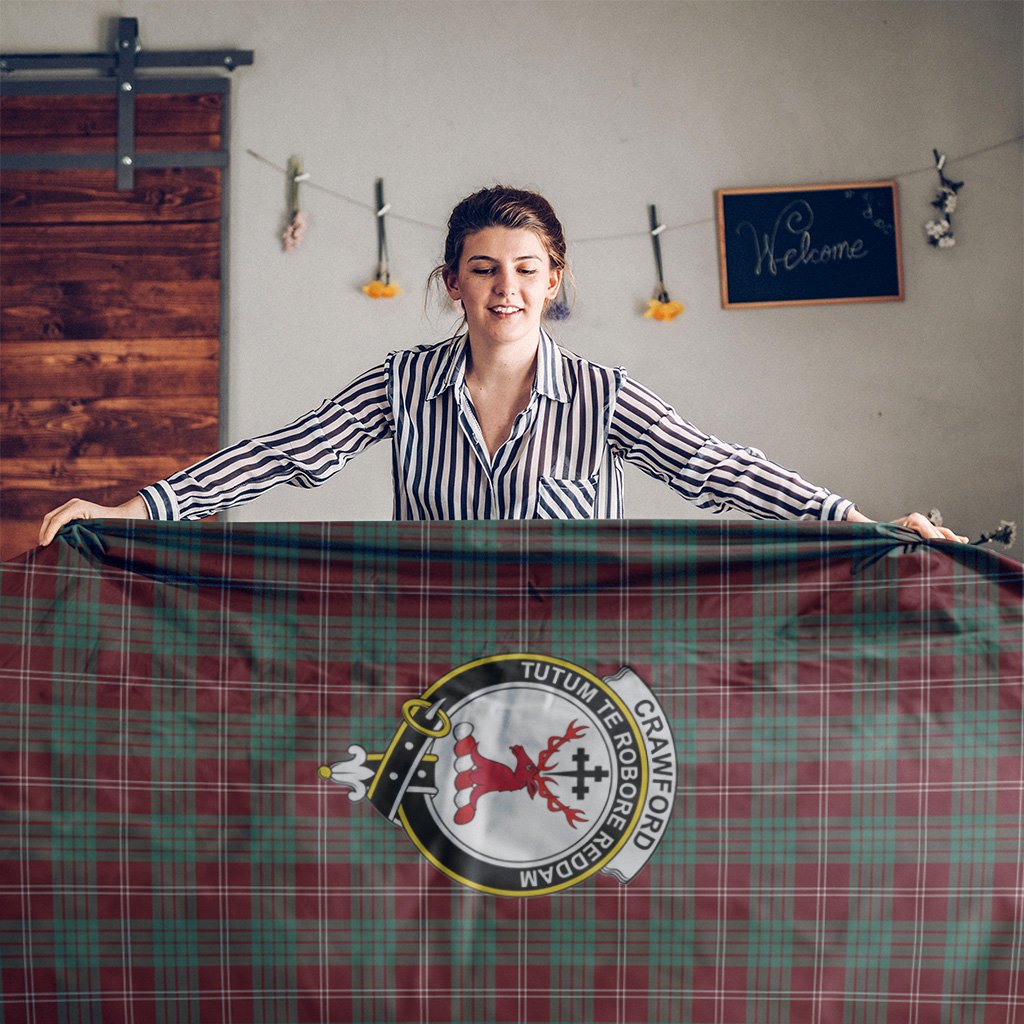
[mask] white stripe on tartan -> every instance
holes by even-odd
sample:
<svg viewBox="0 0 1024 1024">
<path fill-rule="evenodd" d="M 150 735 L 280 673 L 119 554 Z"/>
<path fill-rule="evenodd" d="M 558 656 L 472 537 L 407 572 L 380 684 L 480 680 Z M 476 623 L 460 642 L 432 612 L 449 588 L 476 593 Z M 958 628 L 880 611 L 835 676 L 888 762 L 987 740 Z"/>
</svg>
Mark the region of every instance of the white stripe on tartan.
<svg viewBox="0 0 1024 1024">
<path fill-rule="evenodd" d="M 993 571 L 973 577 L 962 577 L 952 573 L 942 576 L 932 574 L 932 583 L 953 585 L 965 592 L 973 587 L 985 591 L 990 591 L 993 585 L 1005 582 L 1017 585 L 1019 577 L 1015 573 Z M 862 594 L 876 591 L 884 594 L 892 591 L 893 583 L 887 579 L 870 580 L 855 576 L 850 579 L 834 581 L 831 585 L 833 592 Z M 59 568 L 34 564 L 31 571 L 38 576 L 62 579 L 78 577 L 98 577 L 101 571 L 87 564 L 68 566 Z M 373 593 L 376 584 L 352 582 L 316 586 L 304 581 L 301 586 L 304 591 L 319 592 L 322 586 L 326 593 Z M 679 595 L 693 592 L 693 584 L 688 582 L 677 584 L 630 585 L 633 592 L 646 595 L 660 594 Z M 476 584 L 471 585 L 447 584 L 434 591 L 449 594 L 481 593 L 481 587 Z M 289 581 L 261 580 L 261 590 L 293 592 L 296 584 Z M 806 589 L 806 584 L 773 581 L 772 589 L 780 593 L 793 593 Z M 757 584 L 729 584 L 729 594 L 759 594 L 762 588 Z M 489 583 L 485 589 L 485 593 L 496 594 L 515 593 L 519 585 L 501 585 Z M 724 586 L 706 585 L 702 583 L 701 593 L 725 593 Z M 214 584 L 214 580 L 195 575 L 189 577 L 190 582 Z M 884 539 L 879 542 L 881 547 L 892 548 L 892 543 Z M 406 588 L 400 584 L 396 586 L 396 592 L 405 592 Z M 178 578 L 168 575 L 168 582 Z M 949 642 L 940 636 L 939 642 Z"/>
<path fill-rule="evenodd" d="M 316 819 L 317 885 L 315 891 L 317 895 L 317 984 L 314 990 L 318 996 L 318 1005 L 322 1006 L 326 1019 L 332 1019 L 327 981 L 328 977 L 329 937 L 329 901 L 333 891 L 326 883 L 327 867 L 331 853 L 329 842 L 330 831 L 327 826 L 329 809 L 328 796 L 329 787 L 312 783 L 303 789 L 316 790 Z M 330 750 L 326 725 L 329 719 L 330 674 L 334 663 L 329 654 L 329 579 L 331 560 L 329 556 L 329 525 L 325 523 L 321 525 L 320 573 L 318 588 L 317 643 L 324 655 L 318 658 L 316 745 L 317 766 L 330 763 L 332 754 Z M 283 887 L 287 895 L 296 894 L 300 891 L 298 886 Z M 261 887 L 258 891 L 265 892 L 267 888 Z"/>
<path fill-rule="evenodd" d="M 36 565 L 31 562 L 25 575 L 25 598 L 21 616 L 20 629 L 21 642 L 19 658 L 18 683 L 19 706 L 18 717 L 18 760 L 22 775 L 26 774 L 29 749 L 27 738 L 30 731 L 29 717 L 33 706 L 29 698 L 34 674 L 28 665 L 32 636 L 30 611 L 34 608 Z M 22 922 L 20 944 L 25 964 L 34 964 L 33 931 L 31 912 L 31 894 L 34 888 L 30 875 L 31 855 L 32 846 L 28 835 L 29 815 L 18 815 L 18 830 L 19 879 L 16 891 L 19 899 Z M 35 971 L 25 971 L 26 1000 L 31 1012 L 29 1020 L 34 1024 L 37 1019 L 36 1012 Z"/>
<path fill-rule="evenodd" d="M 1024 1006 L 1021 1000 L 1008 994 L 943 993 L 884 990 L 849 990 L 788 988 L 783 991 L 752 986 L 732 989 L 715 987 L 709 988 L 646 986 L 623 989 L 624 996 L 663 999 L 714 996 L 721 999 L 750 995 L 766 1002 L 789 1002 L 793 997 L 812 998 L 816 995 L 845 1004 L 878 1004 L 892 1008 L 915 1002 L 920 1005 L 942 1007 L 1004 1007 L 1021 1010 Z M 290 999 L 307 995 L 309 990 L 269 986 L 257 988 L 238 986 L 225 990 L 210 986 L 199 989 L 148 989 L 137 987 L 131 990 L 133 996 L 144 999 L 183 1000 L 210 995 Z M 95 1002 L 110 998 L 123 998 L 125 991 L 111 986 L 100 990 L 85 989 L 61 996 L 44 997 L 36 995 L 32 1002 L 36 1005 L 74 1005 L 79 1002 Z M 561 986 L 554 988 L 530 986 L 529 994 L 555 1000 L 575 1000 L 581 997 L 608 998 L 608 989 L 594 986 Z M 465 988 L 438 986 L 431 987 L 432 994 L 452 998 L 481 995 L 498 999 L 515 1000 L 520 989 L 515 985 L 505 987 L 474 985 L 470 994 Z M 361 986 L 354 988 L 331 986 L 326 989 L 327 995 L 341 998 L 368 994 L 381 997 L 419 995 L 421 987 Z M 5 993 L 4 1001 L 14 1006 L 29 1003 L 28 997 Z"/>
<path fill-rule="evenodd" d="M 1024 1007 L 1024 939 L 1024 927 L 1021 923 L 1021 911 L 1018 909 L 1017 924 L 1014 934 L 1010 958 L 1010 969 L 1011 981 L 1008 996 L 1011 1001 L 1007 1006 L 1006 1024 L 1017 1024 L 1017 1019 L 1012 1017 L 1010 1011 L 1013 1006 Z M 1024 715 L 1021 715 L 1020 754 L 1021 776 L 1020 799 L 1018 803 L 1017 867 L 1016 906 L 1024 909 Z M 1021 681 L 1021 693 L 1024 698 L 1024 680 Z"/>
<path fill-rule="evenodd" d="M 718 812 L 719 825 L 717 869 L 719 887 L 725 877 L 729 862 L 729 835 L 728 831 L 729 807 L 729 701 L 732 687 L 721 686 L 718 693 L 719 721 L 719 751 L 718 766 L 719 776 L 725 783 L 719 787 Z M 724 977 L 725 967 L 725 951 L 728 940 L 728 921 L 724 902 L 719 891 L 716 919 L 715 954 L 715 973 L 716 991 L 714 1024 L 724 1024 L 725 1018 Z M 730 616 L 729 611 L 729 595 L 730 583 L 727 575 L 718 589 L 722 596 L 719 613 L 719 664 L 728 664 Z M 723 531 L 719 556 L 720 564 L 728 564 L 729 534 Z"/>
<path fill-rule="evenodd" d="M 135 885 L 126 883 L 117 885 L 83 884 L 53 885 L 38 884 L 31 887 L 32 894 L 63 895 L 100 895 L 125 893 L 132 896 L 217 895 L 306 895 L 336 896 L 385 892 L 390 895 L 418 896 L 423 892 L 419 886 L 345 885 L 322 886 L 280 885 L 213 886 L 174 884 Z M 705 896 L 720 894 L 742 896 L 753 894 L 762 896 L 811 897 L 820 893 L 817 886 L 754 885 L 744 886 L 715 885 L 711 886 L 647 885 L 635 881 L 630 883 L 630 891 L 647 894 Z M 1016 884 L 1004 886 L 981 885 L 931 886 L 925 894 L 925 898 L 944 901 L 953 896 L 1017 896 L 1020 891 Z M 832 884 L 829 893 L 847 896 L 870 896 L 886 900 L 918 893 L 917 886 L 847 886 Z M 582 889 L 568 889 L 558 893 L 559 900 L 582 900 L 599 902 L 618 898 L 619 890 L 604 892 L 588 892 Z M 22 893 L 23 885 L 0 886 L 0 894 L 15 897 Z"/>
<path fill-rule="evenodd" d="M 959 681 L 951 677 L 936 679 L 937 684 L 929 687 L 929 691 L 987 689 L 1002 680 L 999 675 L 978 676 L 970 681 Z M 104 673 L 98 673 L 83 681 L 79 674 L 58 672 L 48 675 L 30 671 L 27 678 L 39 681 L 50 679 L 57 681 L 80 681 L 82 685 L 116 683 L 121 678 Z M 891 691 L 895 687 L 891 681 L 883 680 L 869 683 L 834 684 L 828 687 L 828 692 L 835 694 Z M 659 688 L 659 694 L 676 696 L 693 694 L 698 695 L 718 694 L 720 687 L 712 685 L 687 685 L 680 683 Z M 150 689 L 179 688 L 182 681 L 178 679 L 154 680 L 152 678 L 130 674 L 123 677 L 134 686 Z M 250 684 L 234 683 L 224 685 L 224 692 L 276 692 L 273 681 L 254 681 Z M 923 679 L 900 679 L 900 690 L 911 690 L 924 685 Z M 825 685 L 801 685 L 800 692 L 804 694 L 825 694 Z M 375 692 L 370 684 L 350 684 L 350 693 Z M 198 686 L 210 686 L 216 681 L 203 676 L 195 676 L 188 681 Z M 292 692 L 299 694 L 317 694 L 317 688 L 296 684 Z M 735 695 L 737 699 L 751 699 L 761 695 L 754 691 Z M 0 669 L 0 679 L 9 679 L 13 673 Z M 1014 750 L 1017 736 L 1014 732 Z"/>
<path fill-rule="evenodd" d="M 221 982 L 221 1007 L 222 1019 L 230 1024 L 233 1018 L 233 992 L 229 967 L 231 960 L 230 938 L 228 928 L 231 918 L 230 906 L 224 892 L 227 882 L 228 859 L 220 856 L 217 861 L 219 896 L 219 950 L 218 963 Z M 224 772 L 229 760 L 228 754 L 229 744 L 227 702 L 220 699 L 217 703 L 218 733 L 217 765 L 218 783 L 217 817 L 221 834 L 225 834 L 228 820 L 227 796 L 228 786 Z M 218 591 L 220 610 L 218 617 L 218 650 L 217 663 L 221 673 L 216 682 L 218 692 L 222 692 L 227 676 L 229 641 L 226 628 L 231 621 L 230 606 L 231 589 L 223 588 Z M 231 533 L 230 525 L 226 525 L 220 554 L 226 577 L 231 578 L 233 550 L 230 543 Z"/>
<path fill-rule="evenodd" d="M 918 860 L 915 879 L 916 887 L 913 904 L 914 920 L 913 941 L 914 945 L 910 968 L 910 977 L 914 995 L 910 1007 L 910 1024 L 918 1024 L 921 1019 L 921 993 L 925 954 L 925 910 L 924 893 L 928 884 L 926 874 L 928 855 L 928 789 L 926 785 L 920 788 L 918 796 Z M 927 783 L 931 765 L 929 756 L 931 694 L 928 679 L 928 667 L 931 663 L 932 644 L 931 631 L 932 620 L 930 615 L 920 635 L 921 657 L 925 666 L 925 695 L 922 703 L 923 713 L 920 717 L 920 763 L 924 763 L 925 779 Z M 928 592 L 930 585 L 927 559 L 918 584 L 920 607 L 928 607 Z"/>
<path fill-rule="evenodd" d="M 812 1003 L 812 1024 L 822 1024 L 824 1001 L 819 993 L 823 986 L 827 945 L 825 935 L 826 914 L 825 901 L 828 891 L 826 886 L 827 872 L 826 862 L 828 846 L 827 823 L 827 796 L 830 791 L 828 776 L 830 760 L 829 753 L 829 739 L 831 734 L 829 712 L 830 679 L 829 638 L 830 617 L 826 614 L 829 595 L 823 574 L 817 579 L 818 603 L 825 608 L 821 617 L 825 625 L 821 630 L 817 654 L 821 670 L 823 700 L 820 706 L 817 761 L 825 777 L 818 788 L 818 818 L 817 827 L 815 923 L 814 942 L 814 984 L 815 992 Z M 823 535 L 818 542 L 819 558 L 823 557 L 825 541 Z"/>
<path fill-rule="evenodd" d="M 121 603 L 121 618 L 118 649 L 118 703 L 120 712 L 118 730 L 118 782 L 123 793 L 127 779 L 128 753 L 132 745 L 129 733 L 131 718 L 129 711 L 130 688 L 124 685 L 124 679 L 127 674 L 132 646 L 132 594 L 136 578 L 133 572 L 126 575 L 124 599 Z M 130 901 L 124 889 L 126 883 L 130 882 L 131 852 L 129 844 L 130 824 L 125 813 L 125 801 L 118 801 L 118 860 L 122 867 L 119 904 L 121 909 L 120 932 L 120 951 L 121 966 L 128 983 L 124 997 L 123 1020 L 133 1021 L 135 1000 L 133 991 L 134 975 L 132 958 L 134 949 Z M 131 532 L 125 540 L 125 550 L 129 564 L 134 550 Z"/>
</svg>

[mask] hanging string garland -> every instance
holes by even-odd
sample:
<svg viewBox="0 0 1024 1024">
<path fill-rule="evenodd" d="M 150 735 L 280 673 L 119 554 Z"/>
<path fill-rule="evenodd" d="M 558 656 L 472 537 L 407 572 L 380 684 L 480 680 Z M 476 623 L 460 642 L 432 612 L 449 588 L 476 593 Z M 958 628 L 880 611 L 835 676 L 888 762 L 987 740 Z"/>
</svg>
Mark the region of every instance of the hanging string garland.
<svg viewBox="0 0 1024 1024">
<path fill-rule="evenodd" d="M 1014 521 L 1001 520 L 999 526 L 989 532 L 982 532 L 978 538 L 971 540 L 970 544 L 978 546 L 991 543 L 997 543 L 1009 548 L 1015 544 L 1017 525 Z M 933 525 L 939 527 L 943 526 L 943 515 L 939 509 L 933 508 L 926 517 Z"/>
<path fill-rule="evenodd" d="M 652 298 L 649 302 L 643 317 L 657 321 L 666 322 L 672 321 L 684 311 L 684 307 L 681 303 L 671 300 L 664 282 L 664 275 L 660 236 L 666 230 L 665 226 L 659 222 L 655 205 L 649 205 L 650 234 L 654 255 L 657 274 L 657 281 Z"/>
<path fill-rule="evenodd" d="M 386 234 L 385 219 L 391 205 L 384 202 L 383 179 L 377 178 L 375 184 L 377 236 L 378 244 L 378 259 L 375 279 L 361 287 L 364 294 L 374 299 L 392 298 L 402 293 L 402 289 L 391 281 Z"/>
<path fill-rule="evenodd" d="M 1008 548 L 1014 545 L 1016 537 L 1016 522 L 1001 520 L 999 526 L 991 532 L 982 532 L 978 538 L 970 542 L 975 545 L 990 543 L 998 543 Z"/>
<path fill-rule="evenodd" d="M 924 227 L 930 244 L 938 248 L 949 248 L 956 244 L 952 224 L 952 215 L 957 205 L 958 192 L 964 185 L 963 181 L 957 182 L 947 178 L 943 172 L 946 160 L 946 156 L 933 149 L 936 170 L 940 180 L 939 190 L 931 205 L 944 214 L 941 218 L 928 221 Z"/>
<path fill-rule="evenodd" d="M 305 181 L 308 187 L 374 213 L 377 217 L 378 239 L 378 268 L 376 278 L 361 289 L 372 298 L 388 298 L 402 293 L 402 289 L 390 280 L 384 219 L 387 213 L 400 222 L 425 228 L 436 233 L 444 233 L 442 226 L 390 212 L 390 204 L 383 203 L 383 187 L 381 179 L 377 179 L 378 188 L 377 203 L 372 207 L 344 193 L 313 181 L 308 173 L 303 172 L 297 158 L 293 157 L 286 169 L 281 167 L 252 149 L 246 149 L 251 157 L 288 176 L 290 221 L 282 239 L 284 251 L 291 252 L 297 248 L 308 225 L 308 215 L 299 205 L 298 184 Z M 897 180 L 934 169 L 939 173 L 939 190 L 931 204 L 943 215 L 926 223 L 925 228 L 928 243 L 938 248 L 949 248 L 955 244 L 951 217 L 957 205 L 957 195 L 964 182 L 951 181 L 944 173 L 946 156 L 933 149 L 934 164 L 888 176 Z M 652 223 L 647 233 L 654 247 L 658 278 L 653 299 L 649 301 L 645 317 L 653 320 L 670 321 L 682 313 L 685 307 L 668 299 L 661 262 L 659 235 L 664 233 L 715 223 L 715 217 L 711 216 L 673 225 L 658 224 L 655 209 L 652 205 L 649 209 Z M 570 310 L 562 286 L 557 297 L 549 305 L 547 316 L 553 320 L 566 319 Z M 574 238 L 575 245 L 633 239 L 639 236 L 639 231 L 619 234 Z M 957 159 L 964 160 L 1022 141 L 1024 135 L 1018 135 L 962 155 Z"/>
</svg>

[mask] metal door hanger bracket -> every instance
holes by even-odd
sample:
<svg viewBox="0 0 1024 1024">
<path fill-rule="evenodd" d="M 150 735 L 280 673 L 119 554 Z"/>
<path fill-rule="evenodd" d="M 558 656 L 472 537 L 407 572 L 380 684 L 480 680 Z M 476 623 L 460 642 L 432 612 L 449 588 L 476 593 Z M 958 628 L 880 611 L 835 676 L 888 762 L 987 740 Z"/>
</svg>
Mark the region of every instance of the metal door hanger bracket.
<svg viewBox="0 0 1024 1024">
<path fill-rule="evenodd" d="M 112 77 L 110 85 L 117 92 L 117 132 L 116 151 L 113 157 L 118 190 L 134 189 L 135 169 L 142 163 L 148 165 L 153 161 L 139 159 L 135 146 L 136 96 L 147 80 L 137 78 L 138 69 L 181 67 L 217 67 L 231 72 L 237 67 L 253 64 L 254 53 L 250 50 L 172 51 L 145 51 L 141 44 L 138 19 L 121 17 L 117 22 L 116 48 L 114 54 L 0 54 L 0 92 L 23 93 L 23 89 L 7 88 L 9 77 L 17 71 L 94 70 Z M 60 91 L 66 94 L 96 92 L 96 79 L 69 80 L 64 81 Z M 48 83 L 39 82 L 40 92 L 49 92 Z M 33 92 L 32 83 L 25 82 L 25 91 Z M 64 166 L 68 161 L 57 159 L 52 164 Z M 24 161 L 4 161 L 11 167 Z M 86 165 L 95 166 L 95 160 L 87 160 Z"/>
</svg>

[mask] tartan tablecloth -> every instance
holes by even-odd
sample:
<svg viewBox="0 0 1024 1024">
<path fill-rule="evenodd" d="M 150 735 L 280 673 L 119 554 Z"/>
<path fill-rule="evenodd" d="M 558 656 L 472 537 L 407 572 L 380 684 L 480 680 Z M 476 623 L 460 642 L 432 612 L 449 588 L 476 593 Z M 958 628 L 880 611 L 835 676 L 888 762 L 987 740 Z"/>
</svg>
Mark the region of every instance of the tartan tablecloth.
<svg viewBox="0 0 1024 1024">
<path fill-rule="evenodd" d="M 51 547 L 3 565 L 0 628 L 0 985 L 6 1022 L 653 1022 L 789 1022 L 1013 1024 L 1024 1019 L 1024 728 L 1021 667 L 1021 565 L 983 549 L 921 542 L 895 528 L 841 524 L 629 523 L 74 524 Z"/>
</svg>

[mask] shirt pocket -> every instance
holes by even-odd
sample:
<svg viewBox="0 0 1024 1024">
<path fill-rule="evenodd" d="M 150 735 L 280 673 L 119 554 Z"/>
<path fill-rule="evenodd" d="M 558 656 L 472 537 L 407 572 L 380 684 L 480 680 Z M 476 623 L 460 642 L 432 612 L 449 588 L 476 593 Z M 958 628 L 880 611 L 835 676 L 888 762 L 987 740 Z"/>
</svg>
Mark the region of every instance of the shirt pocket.
<svg viewBox="0 0 1024 1024">
<path fill-rule="evenodd" d="M 540 477 L 538 483 L 536 510 L 533 518 L 542 519 L 568 519 L 583 520 L 595 518 L 595 506 L 598 484 L 598 475 L 587 478 L 568 478 Z"/>
</svg>

